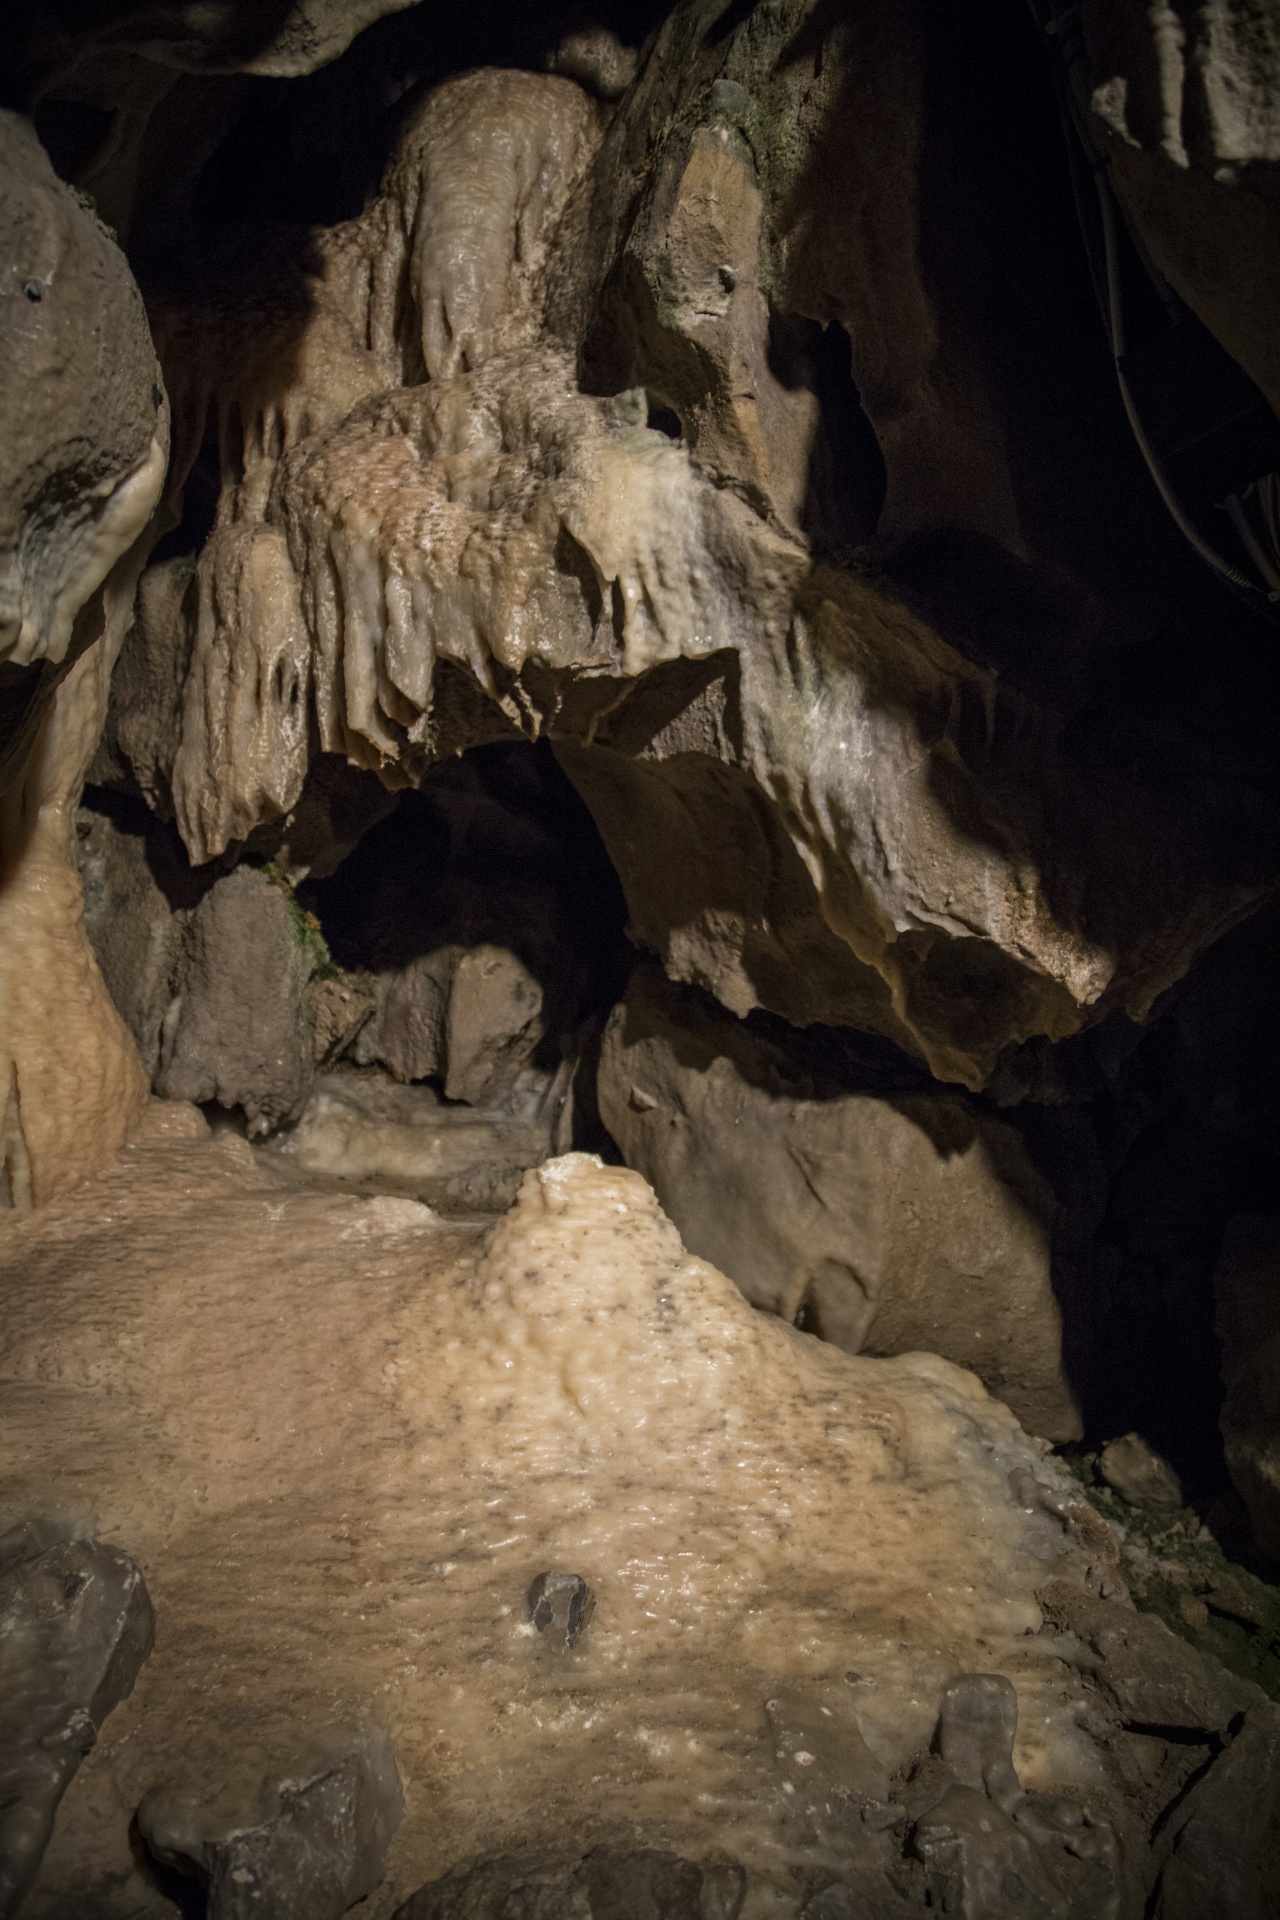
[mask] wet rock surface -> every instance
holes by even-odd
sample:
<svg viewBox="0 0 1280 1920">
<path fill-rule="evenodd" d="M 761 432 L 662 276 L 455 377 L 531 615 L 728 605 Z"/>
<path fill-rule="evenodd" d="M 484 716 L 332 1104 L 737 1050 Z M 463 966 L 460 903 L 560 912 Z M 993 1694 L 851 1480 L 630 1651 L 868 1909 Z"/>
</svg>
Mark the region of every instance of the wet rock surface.
<svg viewBox="0 0 1280 1920">
<path fill-rule="evenodd" d="M 512 1203 L 525 1171 L 553 1155 L 571 1125 L 566 1076 L 528 1074 L 504 1103 L 483 1109 L 447 1104 L 430 1086 L 402 1086 L 387 1076 L 348 1071 L 322 1075 L 295 1126 L 266 1150 L 273 1165 L 322 1183 L 357 1191 L 407 1195 L 450 1215 L 499 1213 Z"/>
<path fill-rule="evenodd" d="M 907 1777 L 928 1766 L 945 1688 L 966 1672 L 1004 1673 L 1019 1698 L 1013 1769 L 1027 1793 L 1074 1800 L 1145 1862 L 1152 1824 L 1260 1695 L 1123 1602 L 1114 1537 L 1062 1470 L 967 1373 L 925 1355 L 883 1360 L 846 1355 L 755 1312 L 730 1282 L 687 1255 L 638 1174 L 570 1154 L 527 1174 L 514 1209 L 491 1229 L 445 1222 L 410 1200 L 311 1192 L 275 1178 L 242 1138 L 208 1134 L 192 1109 L 157 1107 L 153 1136 L 127 1153 L 106 1188 L 85 1187 L 40 1222 L 8 1229 L 1 1410 L 16 1499 L 32 1511 L 68 1471 L 145 1568 L 163 1632 L 142 1688 L 112 1716 L 64 1802 L 29 1911 L 56 1920 L 111 1880 L 124 1912 L 161 1910 L 127 1851 L 132 1814 L 159 1785 L 196 1808 L 224 1781 L 291 1778 L 292 1755 L 379 1701 L 405 1782 L 406 1812 L 370 1913 L 386 1913 L 466 1859 L 539 1850 L 574 1863 L 598 1847 L 736 1861 L 768 1910 L 786 1914 L 839 1882 L 886 1904 L 922 1903 L 926 1884 L 910 1835 L 943 1789 L 911 1791 Z M 530 1572 L 584 1569 L 598 1607 L 567 1658 L 528 1619 Z M 132 1411 L 142 1395 L 152 1439 Z"/>
<path fill-rule="evenodd" d="M 82 1761 L 92 1750 L 105 1718 L 128 1696 L 153 1644 L 155 1615 L 140 1569 L 120 1549 L 95 1539 L 77 1538 L 50 1523 L 29 1519 L 0 1536 L 0 1915 L 15 1916 L 35 1881 L 61 1799 Z"/>
<path fill-rule="evenodd" d="M 0 1856 L 32 1920 L 367 1913 L 765 1920 L 1045 1915 L 1047 1920 L 1260 1920 L 1280 1909 L 1274 1252 L 1274 642 L 1277 547 L 1277 37 L 1265 7 L 964 6 L 604 0 L 596 13 L 355 5 L 33 5 L 15 15 L 0 92 L 5 383 L 0 415 L 0 1523 L 74 1514 L 10 1552 L 0 1628 Z M 1170 497 L 1229 562 L 1215 581 L 1165 511 Z"/>
</svg>

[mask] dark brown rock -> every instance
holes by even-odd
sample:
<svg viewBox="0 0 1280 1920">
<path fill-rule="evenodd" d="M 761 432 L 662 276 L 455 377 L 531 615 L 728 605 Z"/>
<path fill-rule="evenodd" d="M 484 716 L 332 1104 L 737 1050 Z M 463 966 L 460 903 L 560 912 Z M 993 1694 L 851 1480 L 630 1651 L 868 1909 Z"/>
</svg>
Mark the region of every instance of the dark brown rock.
<svg viewBox="0 0 1280 1920">
<path fill-rule="evenodd" d="M 129 1694 L 152 1645 L 155 1619 L 141 1570 L 117 1548 L 94 1540 L 63 1537 L 57 1527 L 29 1521 L 0 1538 L 0 1916 L 15 1916 L 35 1879 L 60 1799 L 108 1714 Z"/>
</svg>

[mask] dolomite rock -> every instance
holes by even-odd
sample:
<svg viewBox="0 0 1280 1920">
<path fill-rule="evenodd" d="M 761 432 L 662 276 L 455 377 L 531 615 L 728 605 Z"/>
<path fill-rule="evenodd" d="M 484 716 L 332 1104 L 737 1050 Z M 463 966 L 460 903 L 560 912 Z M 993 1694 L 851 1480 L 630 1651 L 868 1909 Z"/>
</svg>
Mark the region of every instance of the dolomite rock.
<svg viewBox="0 0 1280 1920">
<path fill-rule="evenodd" d="M 305 989 L 313 967 L 297 932 L 296 911 L 280 888 L 251 868 L 240 868 L 216 883 L 192 911 L 184 933 L 184 955 L 175 995 L 166 1011 L 156 1088 L 164 1098 L 243 1108 L 251 1134 L 266 1132 L 301 1113 L 312 1088 L 314 1061 L 313 1039 L 306 1013 Z"/>
<path fill-rule="evenodd" d="M 61 1798 L 109 1713 L 126 1698 L 152 1646 L 154 1623 L 151 1601 L 140 1570 L 118 1548 L 96 1540 L 68 1537 L 56 1525 L 28 1520 L 0 1537 L 0 1916 L 15 1916 L 35 1880 Z"/>
<path fill-rule="evenodd" d="M 1280 1556 L 1280 1318 L 1277 1314 L 1277 1277 L 1280 1270 L 1280 1233 L 1274 1216 L 1242 1214 L 1229 1224 L 1215 1278 L 1216 1328 L 1222 1343 L 1222 1367 L 1226 1392 L 1220 1418 L 1229 1472 L 1246 1505 L 1257 1541 L 1266 1553 Z"/>
<path fill-rule="evenodd" d="M 928 33 L 916 10 L 868 4 L 830 36 L 818 76 L 783 54 L 806 17 L 797 0 L 743 32 L 712 32 L 709 0 L 676 7 L 603 139 L 588 97 L 566 77 L 484 71 L 446 82 L 415 108 L 377 198 L 358 220 L 311 235 L 292 272 L 247 254 L 154 294 L 152 315 L 175 395 L 178 485 L 214 423 L 225 479 L 217 526 L 199 558 L 172 802 L 192 857 L 201 862 L 295 802 L 307 770 L 309 707 L 321 744 L 400 786 L 484 732 L 473 710 L 462 728 L 442 689 L 467 683 L 489 707 L 493 738 L 547 733 L 598 822 L 627 894 L 633 931 L 676 978 L 706 986 L 731 1009 L 875 1030 L 923 1058 L 937 1077 L 980 1087 L 1006 1047 L 1035 1035 L 1062 1038 L 1119 1007 L 1141 1019 L 1159 993 L 1261 896 L 1255 856 L 1119 769 L 1080 765 L 1062 750 L 1059 700 L 963 651 L 844 543 L 838 568 L 809 528 L 813 474 L 834 460 L 814 390 L 780 363 L 780 340 L 838 319 L 854 342 L 854 373 L 889 471 L 881 542 L 958 529 L 1061 606 L 1027 562 L 1010 423 L 1001 421 L 997 370 L 927 287 L 912 241 L 922 189 L 916 139 Z M 813 194 L 808 156 L 843 157 Z M 1076 628 L 1053 637 L 1058 652 L 1087 646 Z"/>
<path fill-rule="evenodd" d="M 1080 1437 L 1079 1416 L 1063 1364 L 1061 1311 L 1054 1290 L 1055 1239 L 1061 1259 L 1062 1210 L 1013 1128 L 943 1093 L 845 1084 L 812 1046 L 804 1053 L 755 1032 L 649 967 L 638 970 L 603 1035 L 598 1082 L 600 1115 L 628 1163 L 646 1176 L 689 1245 L 730 1275 L 754 1304 L 807 1327 L 850 1352 L 896 1353 L 930 1349 L 974 1370 L 1032 1431 L 1059 1441 Z"/>
<path fill-rule="evenodd" d="M 197 1876 L 206 1885 L 208 1920 L 335 1920 L 379 1886 L 390 1845 L 404 1812 L 403 1792 L 392 1747 L 384 1734 L 371 1731 L 334 1756 L 293 1767 L 287 1776 L 265 1778 L 251 1798 L 236 1786 L 197 1797 L 161 1787 L 150 1791 L 138 1812 L 139 1828 L 152 1853 L 164 1864 Z"/>
<path fill-rule="evenodd" d="M 926 1761 L 946 1687 L 963 1673 L 1004 1673 L 1018 1695 L 1015 1770 L 1034 1807 L 1065 1796 L 1118 1830 L 1141 1878 L 1146 1828 L 1207 1755 L 1194 1738 L 1158 1746 L 1148 1800 L 1126 1783 L 1152 1736 L 1128 1734 L 1078 1629 L 1139 1649 L 1145 1623 L 1199 1674 L 1223 1727 L 1255 1698 L 1240 1682 L 1218 1710 L 1210 1663 L 1113 1597 L 1114 1542 L 1062 1472 L 970 1375 L 935 1357 L 853 1358 L 753 1311 L 729 1281 L 686 1253 L 639 1175 L 572 1154 L 527 1174 L 514 1208 L 491 1230 L 446 1224 L 410 1201 L 312 1192 L 281 1181 L 235 1136 L 210 1137 L 190 1110 L 157 1107 L 152 1128 L 104 1175 L 6 1231 L 0 1361 L 7 1500 L 29 1510 L 67 1477 L 146 1566 L 165 1638 L 145 1695 L 116 1712 L 85 1764 L 86 1791 L 65 1804 L 30 1905 L 36 1920 L 111 1888 L 124 1907 L 148 1905 L 128 1849 L 130 1816 L 158 1782 L 191 1804 L 215 1785 L 286 1776 L 295 1755 L 379 1702 L 407 1785 L 386 1910 L 467 1859 L 523 1852 L 532 1830 L 547 1853 L 572 1863 L 601 1848 L 738 1862 L 771 1911 L 795 1914 L 811 1889 L 838 1881 L 892 1913 L 892 1872 L 922 1906 L 925 1868 L 903 1855 L 905 1828 L 793 1804 L 766 1703 L 807 1712 L 834 1688 L 872 1758 L 867 1785 Z M 567 1659 L 527 1619 L 530 1578 L 540 1569 L 582 1570 L 598 1598 L 591 1626 Z M 1057 1620 L 1051 1628 L 1036 1594 L 1062 1588 Z"/>
</svg>

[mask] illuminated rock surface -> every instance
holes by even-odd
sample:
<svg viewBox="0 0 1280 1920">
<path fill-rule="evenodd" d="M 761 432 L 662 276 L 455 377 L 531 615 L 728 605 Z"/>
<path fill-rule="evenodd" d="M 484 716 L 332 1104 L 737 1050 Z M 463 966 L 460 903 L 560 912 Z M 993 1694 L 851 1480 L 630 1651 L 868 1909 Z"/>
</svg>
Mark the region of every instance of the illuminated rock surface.
<svg viewBox="0 0 1280 1920">
<path fill-rule="evenodd" d="M 1128 1610 L 1090 1597 L 1109 1585 L 1110 1538 L 1057 1469 L 970 1376 L 932 1357 L 854 1360 L 757 1314 L 716 1271 L 688 1257 L 639 1176 L 572 1155 L 528 1175 L 514 1210 L 488 1232 L 443 1224 L 414 1202 L 305 1193 L 262 1171 L 243 1141 L 207 1137 L 191 1109 L 156 1107 L 152 1134 L 34 1225 L 5 1230 L 5 1519 L 34 1509 L 87 1517 L 143 1567 L 158 1619 L 156 1651 L 69 1790 L 29 1912 L 70 1915 L 91 1887 L 106 1913 L 154 1910 L 127 1852 L 131 1812 L 151 1790 L 244 1789 L 360 1723 L 391 1732 L 408 1804 L 375 1914 L 470 1854 L 633 1842 L 738 1858 L 760 1883 L 751 1912 L 794 1911 L 795 1870 L 880 1879 L 901 1853 L 902 1831 L 858 1816 L 931 1742 L 943 1687 L 963 1672 L 1004 1672 L 1018 1693 L 1017 1769 L 1023 1788 L 1058 1791 L 1099 1818 L 1133 1824 L 1100 1735 L 1109 1723 L 1081 1675 L 1074 1637 L 1048 1630 L 1037 1593 L 1151 1628 Z M 838 1705 L 859 1765 L 837 1762 L 826 1785 L 854 1795 L 811 1810 L 791 1748 L 766 1713 L 824 1715 L 825 1688 Z M 527 1620 L 530 1583 L 549 1568 L 581 1573 L 596 1594 L 595 1614 L 571 1653 L 547 1643 Z M 1166 1634 L 1173 1664 L 1196 1657 Z"/>
</svg>

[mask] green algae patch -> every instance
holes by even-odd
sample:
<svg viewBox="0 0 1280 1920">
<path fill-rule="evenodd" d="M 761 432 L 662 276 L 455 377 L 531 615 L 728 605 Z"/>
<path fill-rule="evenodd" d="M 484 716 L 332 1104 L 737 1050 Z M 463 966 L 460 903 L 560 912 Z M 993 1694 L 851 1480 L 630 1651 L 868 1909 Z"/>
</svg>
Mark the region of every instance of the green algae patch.
<svg viewBox="0 0 1280 1920">
<path fill-rule="evenodd" d="M 1128 1504 L 1101 1479 L 1095 1454 L 1063 1456 L 1063 1461 L 1091 1504 L 1113 1529 L 1120 1541 L 1121 1573 L 1137 1609 L 1155 1614 L 1176 1634 L 1238 1675 L 1257 1684 L 1272 1698 L 1280 1701 L 1280 1591 L 1228 1557 L 1191 1509 L 1175 1513 Z"/>
</svg>

